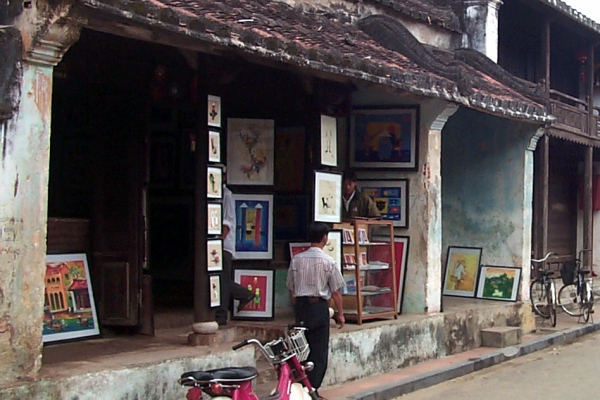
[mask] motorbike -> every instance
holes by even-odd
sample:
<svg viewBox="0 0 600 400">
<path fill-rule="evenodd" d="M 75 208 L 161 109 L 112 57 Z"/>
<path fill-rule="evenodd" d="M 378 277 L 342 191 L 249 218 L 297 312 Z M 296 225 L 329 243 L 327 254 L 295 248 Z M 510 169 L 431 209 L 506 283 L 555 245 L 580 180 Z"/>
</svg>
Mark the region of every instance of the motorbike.
<svg viewBox="0 0 600 400">
<path fill-rule="evenodd" d="M 284 336 L 264 344 L 256 339 L 247 339 L 231 348 L 236 350 L 248 345 L 255 345 L 276 371 L 278 380 L 277 385 L 270 396 L 261 400 L 318 400 L 318 394 L 312 387 L 306 375 L 306 371 L 310 371 L 315 365 L 311 362 L 306 362 L 310 349 L 304 333 L 306 328 L 292 324 L 284 331 Z M 205 371 L 192 371 L 182 374 L 178 381 L 181 386 L 189 387 L 186 396 L 187 400 L 200 400 L 205 395 L 213 400 L 260 400 L 253 391 L 253 380 L 259 375 L 255 367 L 227 367 Z"/>
</svg>

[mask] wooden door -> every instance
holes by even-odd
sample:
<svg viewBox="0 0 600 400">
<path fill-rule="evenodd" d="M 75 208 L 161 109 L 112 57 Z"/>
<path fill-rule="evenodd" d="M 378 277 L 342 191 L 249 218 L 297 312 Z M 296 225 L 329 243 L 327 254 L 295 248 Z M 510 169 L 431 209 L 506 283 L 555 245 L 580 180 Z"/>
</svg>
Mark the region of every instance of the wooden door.
<svg viewBox="0 0 600 400">
<path fill-rule="evenodd" d="M 101 324 L 115 326 L 137 326 L 140 322 L 139 314 L 141 298 L 142 270 L 145 247 L 143 200 L 143 158 L 144 150 L 142 139 L 144 109 L 139 99 L 119 97 L 105 100 L 97 110 L 101 122 L 95 141 L 95 171 L 97 176 L 94 193 L 93 216 L 93 230 L 94 268 L 99 276 L 98 283 L 100 287 L 99 312 Z"/>
</svg>

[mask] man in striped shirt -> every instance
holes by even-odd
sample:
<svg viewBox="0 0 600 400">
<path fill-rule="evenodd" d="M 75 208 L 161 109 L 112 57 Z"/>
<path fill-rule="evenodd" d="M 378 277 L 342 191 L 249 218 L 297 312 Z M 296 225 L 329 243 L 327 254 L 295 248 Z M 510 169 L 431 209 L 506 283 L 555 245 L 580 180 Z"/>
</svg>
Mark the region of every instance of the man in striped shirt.
<svg viewBox="0 0 600 400">
<path fill-rule="evenodd" d="M 309 228 L 309 239 L 312 247 L 292 258 L 290 265 L 286 285 L 290 292 L 297 322 L 303 322 L 308 329 L 306 336 L 310 349 L 310 353 L 308 359 L 314 363 L 314 369 L 306 373 L 315 391 L 321 386 L 327 367 L 328 360 L 330 319 L 328 301 L 333 298 L 337 311 L 336 319 L 340 329 L 344 326 L 345 321 L 343 313 L 341 289 L 345 285 L 340 269 L 333 259 L 322 250 L 328 240 L 329 227 L 323 223 L 313 223 Z"/>
</svg>

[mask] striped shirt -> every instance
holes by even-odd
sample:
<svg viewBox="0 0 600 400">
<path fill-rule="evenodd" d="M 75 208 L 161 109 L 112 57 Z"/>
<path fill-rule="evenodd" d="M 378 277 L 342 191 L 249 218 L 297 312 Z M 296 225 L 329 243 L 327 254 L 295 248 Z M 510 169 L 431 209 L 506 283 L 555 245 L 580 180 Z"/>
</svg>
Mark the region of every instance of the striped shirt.
<svg viewBox="0 0 600 400">
<path fill-rule="evenodd" d="M 286 282 L 287 288 L 294 292 L 294 297 L 320 297 L 327 300 L 331 298 L 332 293 L 342 288 L 345 284 L 339 266 L 337 266 L 334 260 L 321 249 L 317 247 L 312 247 L 307 250 L 296 255 L 291 261 Z"/>
</svg>

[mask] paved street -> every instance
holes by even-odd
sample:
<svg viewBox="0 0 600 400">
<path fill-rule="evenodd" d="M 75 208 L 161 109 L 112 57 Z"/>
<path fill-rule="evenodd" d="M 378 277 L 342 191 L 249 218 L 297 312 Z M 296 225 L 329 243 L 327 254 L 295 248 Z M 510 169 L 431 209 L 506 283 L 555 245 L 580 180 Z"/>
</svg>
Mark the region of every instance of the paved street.
<svg viewBox="0 0 600 400">
<path fill-rule="evenodd" d="M 488 400 L 501 399 L 564 399 L 573 397 L 594 399 L 599 397 L 597 368 L 600 355 L 600 333 L 593 333 L 572 344 L 549 348 L 484 370 L 397 398 L 404 400 L 415 400 L 438 399 L 451 400 L 484 399 Z"/>
</svg>

